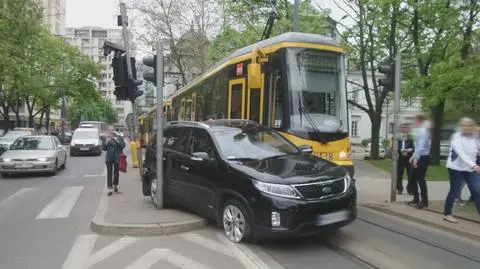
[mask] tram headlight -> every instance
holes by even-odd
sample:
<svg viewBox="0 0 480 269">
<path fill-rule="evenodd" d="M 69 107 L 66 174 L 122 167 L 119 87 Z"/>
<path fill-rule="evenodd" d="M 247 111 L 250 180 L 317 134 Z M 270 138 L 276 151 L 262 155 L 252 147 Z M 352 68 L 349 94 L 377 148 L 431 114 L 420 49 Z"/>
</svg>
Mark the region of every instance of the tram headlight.
<svg viewBox="0 0 480 269">
<path fill-rule="evenodd" d="M 348 156 L 347 152 L 343 151 L 340 151 L 338 155 L 339 157 L 339 159 L 343 159 L 348 158 Z"/>
</svg>

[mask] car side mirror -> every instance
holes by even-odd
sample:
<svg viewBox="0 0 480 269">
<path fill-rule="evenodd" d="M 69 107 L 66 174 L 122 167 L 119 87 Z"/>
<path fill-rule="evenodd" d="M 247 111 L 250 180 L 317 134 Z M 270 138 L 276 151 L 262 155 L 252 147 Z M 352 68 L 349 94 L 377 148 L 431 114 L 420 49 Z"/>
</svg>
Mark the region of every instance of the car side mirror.
<svg viewBox="0 0 480 269">
<path fill-rule="evenodd" d="M 192 153 L 192 155 L 190 159 L 196 161 L 203 161 L 208 160 L 210 159 L 208 153 L 204 152 L 196 152 Z"/>
<path fill-rule="evenodd" d="M 303 153 L 305 153 L 309 154 L 313 153 L 313 148 L 309 145 L 300 145 L 299 148 Z"/>
</svg>

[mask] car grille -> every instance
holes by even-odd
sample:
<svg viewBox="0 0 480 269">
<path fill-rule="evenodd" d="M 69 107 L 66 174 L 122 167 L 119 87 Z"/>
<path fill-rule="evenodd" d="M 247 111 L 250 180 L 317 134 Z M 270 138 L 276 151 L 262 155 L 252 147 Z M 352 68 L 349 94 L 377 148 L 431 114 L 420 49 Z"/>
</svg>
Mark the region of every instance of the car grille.
<svg viewBox="0 0 480 269">
<path fill-rule="evenodd" d="M 93 147 L 96 145 L 94 144 L 76 144 L 76 146 L 81 147 Z"/>
<path fill-rule="evenodd" d="M 27 159 L 14 159 L 12 160 L 18 162 L 27 161 L 35 161 L 38 159 L 34 158 L 31 158 Z"/>
<path fill-rule="evenodd" d="M 331 180 L 327 181 L 308 184 L 293 185 L 298 192 L 307 200 L 324 199 L 330 197 L 339 195 L 345 192 L 345 181 L 344 177 L 339 179 Z"/>
</svg>

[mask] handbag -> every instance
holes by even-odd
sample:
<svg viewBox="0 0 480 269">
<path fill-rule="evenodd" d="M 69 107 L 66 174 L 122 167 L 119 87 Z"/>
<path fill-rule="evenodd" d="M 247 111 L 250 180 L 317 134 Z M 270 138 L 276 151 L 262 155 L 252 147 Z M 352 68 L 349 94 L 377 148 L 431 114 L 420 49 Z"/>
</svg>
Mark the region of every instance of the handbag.
<svg viewBox="0 0 480 269">
<path fill-rule="evenodd" d="M 127 156 L 122 152 L 120 155 L 119 167 L 119 171 L 122 172 L 127 172 Z"/>
</svg>

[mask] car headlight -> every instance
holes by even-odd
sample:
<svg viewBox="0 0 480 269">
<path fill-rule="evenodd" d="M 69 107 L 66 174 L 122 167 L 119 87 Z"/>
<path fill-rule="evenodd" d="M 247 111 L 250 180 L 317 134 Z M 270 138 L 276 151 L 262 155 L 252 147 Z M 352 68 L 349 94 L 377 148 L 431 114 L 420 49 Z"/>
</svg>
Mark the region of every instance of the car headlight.
<svg viewBox="0 0 480 269">
<path fill-rule="evenodd" d="M 9 158 L 0 158 L 1 162 L 11 162 L 11 159 Z"/>
<path fill-rule="evenodd" d="M 344 178 L 345 188 L 344 187 L 344 192 L 347 191 L 347 190 L 350 186 L 352 183 L 352 179 L 349 173 L 347 171 L 347 173 Z"/>
<path fill-rule="evenodd" d="M 74 145 L 75 147 L 75 142 L 74 144 L 73 142 L 69 145 L 73 147 Z"/>
<path fill-rule="evenodd" d="M 339 156 L 340 159 L 344 159 L 348 157 L 348 154 L 344 151 L 340 151 L 338 156 Z"/>
<path fill-rule="evenodd" d="M 41 162 L 43 162 L 50 161 L 52 158 L 41 157 L 41 158 L 36 159 Z"/>
<path fill-rule="evenodd" d="M 258 181 L 252 180 L 253 183 L 255 187 L 256 188 L 260 191 L 268 194 L 289 198 L 300 199 L 300 197 L 294 189 L 290 185 L 278 184 L 266 183 Z"/>
</svg>

